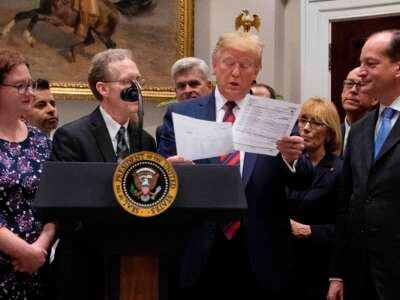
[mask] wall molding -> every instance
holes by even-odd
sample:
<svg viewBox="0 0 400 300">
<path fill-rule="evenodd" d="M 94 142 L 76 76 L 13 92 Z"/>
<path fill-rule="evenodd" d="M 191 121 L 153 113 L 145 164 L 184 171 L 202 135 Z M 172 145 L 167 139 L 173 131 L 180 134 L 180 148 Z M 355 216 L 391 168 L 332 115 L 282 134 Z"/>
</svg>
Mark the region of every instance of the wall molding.
<svg viewBox="0 0 400 300">
<path fill-rule="evenodd" d="M 301 101 L 303 102 L 308 98 L 316 95 L 325 97 L 329 99 L 331 94 L 330 73 L 328 65 L 329 57 L 329 46 L 331 39 L 331 22 L 338 21 L 364 19 L 372 17 L 400 15 L 400 2 L 391 0 L 303 0 L 301 8 L 301 61 L 300 65 L 301 71 Z"/>
</svg>

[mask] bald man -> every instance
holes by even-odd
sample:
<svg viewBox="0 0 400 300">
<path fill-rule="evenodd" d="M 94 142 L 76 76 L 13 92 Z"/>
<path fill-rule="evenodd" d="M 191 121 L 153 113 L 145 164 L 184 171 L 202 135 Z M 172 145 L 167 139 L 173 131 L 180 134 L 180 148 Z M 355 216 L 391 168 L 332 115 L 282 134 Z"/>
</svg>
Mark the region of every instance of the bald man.
<svg viewBox="0 0 400 300">
<path fill-rule="evenodd" d="M 366 113 L 376 107 L 378 103 L 378 99 L 369 95 L 367 92 L 361 90 L 362 83 L 359 74 L 360 66 L 350 71 L 347 76 L 343 83 L 343 89 L 341 95 L 342 105 L 346 113 L 345 119 L 341 127 L 342 131 L 342 136 L 344 137 L 343 144 L 343 149 L 345 149 L 350 128 L 352 124 L 364 117 Z"/>
</svg>

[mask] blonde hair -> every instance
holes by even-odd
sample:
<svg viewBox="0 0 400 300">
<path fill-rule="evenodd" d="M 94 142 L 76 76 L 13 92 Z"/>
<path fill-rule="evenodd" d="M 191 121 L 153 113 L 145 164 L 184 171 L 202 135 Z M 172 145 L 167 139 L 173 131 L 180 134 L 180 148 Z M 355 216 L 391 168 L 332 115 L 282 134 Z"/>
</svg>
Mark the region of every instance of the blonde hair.
<svg viewBox="0 0 400 300">
<path fill-rule="evenodd" d="M 221 50 L 229 49 L 233 49 L 241 51 L 251 52 L 256 58 L 257 67 L 261 69 L 262 63 L 262 53 L 264 45 L 258 36 L 252 33 L 246 32 L 235 31 L 235 32 L 224 33 L 220 36 L 215 48 L 213 52 L 212 58 L 213 62 Z"/>
<path fill-rule="evenodd" d="M 320 123 L 324 124 L 328 130 L 330 134 L 330 138 L 325 141 L 325 150 L 330 153 L 336 154 L 336 155 L 340 154 L 342 141 L 342 136 L 340 128 L 340 120 L 339 115 L 335 106 L 330 100 L 321 97 L 315 96 L 305 101 L 301 109 L 299 117 L 305 116 L 311 118 Z"/>
</svg>

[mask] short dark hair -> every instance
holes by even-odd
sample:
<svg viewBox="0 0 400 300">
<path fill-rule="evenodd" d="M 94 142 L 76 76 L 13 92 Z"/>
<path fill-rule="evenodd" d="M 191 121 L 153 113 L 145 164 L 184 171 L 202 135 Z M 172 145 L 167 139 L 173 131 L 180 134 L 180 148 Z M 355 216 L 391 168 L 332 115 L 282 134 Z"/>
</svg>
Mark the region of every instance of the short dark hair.
<svg viewBox="0 0 400 300">
<path fill-rule="evenodd" d="M 0 83 L 3 83 L 4 78 L 6 77 L 13 68 L 19 65 L 24 64 L 29 68 L 29 66 L 24 56 L 18 52 L 17 51 L 5 48 L 0 48 Z"/>
<path fill-rule="evenodd" d="M 50 89 L 50 85 L 48 80 L 47 79 L 43 79 L 39 78 L 35 80 L 34 85 L 37 90 L 48 90 Z"/>
<path fill-rule="evenodd" d="M 400 30 L 392 30 L 388 31 L 392 34 L 392 38 L 389 44 L 388 48 L 386 52 L 387 56 L 389 57 L 392 62 L 399 61 L 400 61 Z"/>
<path fill-rule="evenodd" d="M 372 37 L 382 34 L 389 34 L 391 35 L 391 39 L 386 50 L 384 54 L 392 61 L 390 62 L 400 61 L 400 30 L 398 29 L 388 29 L 390 30 L 385 30 L 376 32 L 370 35 L 367 40 L 371 38 Z"/>
</svg>

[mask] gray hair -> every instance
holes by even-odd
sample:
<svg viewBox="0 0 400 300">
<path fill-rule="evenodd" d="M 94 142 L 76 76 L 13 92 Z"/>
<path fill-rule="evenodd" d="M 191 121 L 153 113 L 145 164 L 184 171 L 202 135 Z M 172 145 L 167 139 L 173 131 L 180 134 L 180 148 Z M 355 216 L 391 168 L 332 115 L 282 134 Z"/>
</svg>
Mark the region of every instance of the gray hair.
<svg viewBox="0 0 400 300">
<path fill-rule="evenodd" d="M 88 73 L 88 83 L 91 90 L 93 94 L 98 100 L 102 100 L 101 94 L 97 91 L 96 86 L 97 82 L 110 80 L 109 65 L 111 63 L 124 60 L 129 59 L 133 61 L 133 56 L 131 51 L 127 49 L 110 49 L 99 53 L 94 56 L 91 62 Z"/>
<path fill-rule="evenodd" d="M 171 76 L 175 81 L 176 76 L 179 74 L 190 72 L 194 70 L 198 70 L 200 72 L 201 76 L 204 80 L 209 80 L 210 72 L 210 70 L 208 66 L 205 61 L 199 58 L 195 57 L 185 57 L 178 60 L 172 65 L 171 70 Z"/>
</svg>

